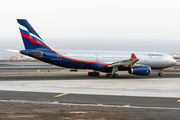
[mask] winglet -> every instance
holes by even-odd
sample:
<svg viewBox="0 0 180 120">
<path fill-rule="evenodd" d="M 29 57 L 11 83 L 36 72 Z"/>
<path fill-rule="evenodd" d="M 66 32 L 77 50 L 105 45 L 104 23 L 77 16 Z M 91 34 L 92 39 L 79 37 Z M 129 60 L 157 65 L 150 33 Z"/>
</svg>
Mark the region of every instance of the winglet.
<svg viewBox="0 0 180 120">
<path fill-rule="evenodd" d="M 136 55 L 133 53 L 131 55 L 131 59 L 137 59 Z"/>
</svg>

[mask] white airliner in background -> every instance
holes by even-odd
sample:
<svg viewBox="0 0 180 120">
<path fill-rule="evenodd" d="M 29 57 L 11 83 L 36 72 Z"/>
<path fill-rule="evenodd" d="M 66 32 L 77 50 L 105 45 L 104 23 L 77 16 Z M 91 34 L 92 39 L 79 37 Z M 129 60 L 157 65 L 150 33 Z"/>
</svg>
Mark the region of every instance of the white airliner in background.
<svg viewBox="0 0 180 120">
<path fill-rule="evenodd" d="M 19 25 L 20 32 L 24 43 L 25 49 L 26 50 L 21 50 L 20 53 L 37 59 L 54 65 L 70 68 L 77 69 L 90 69 L 95 71 L 93 72 L 89 72 L 88 75 L 91 76 L 98 76 L 100 75 L 99 71 L 107 73 L 105 77 L 118 77 L 117 71 L 122 71 L 127 70 L 130 74 L 139 75 L 150 75 L 151 71 L 151 69 L 158 69 L 161 71 L 157 74 L 162 77 L 162 69 L 170 67 L 176 64 L 176 60 L 167 54 L 155 52 L 125 52 L 121 51 L 113 52 L 106 51 L 108 52 L 100 51 L 77 51 L 67 50 L 69 51 L 61 50 L 55 50 L 48 46 L 36 32 L 28 22 L 27 20 L 23 19 L 17 19 L 17 21 Z"/>
</svg>

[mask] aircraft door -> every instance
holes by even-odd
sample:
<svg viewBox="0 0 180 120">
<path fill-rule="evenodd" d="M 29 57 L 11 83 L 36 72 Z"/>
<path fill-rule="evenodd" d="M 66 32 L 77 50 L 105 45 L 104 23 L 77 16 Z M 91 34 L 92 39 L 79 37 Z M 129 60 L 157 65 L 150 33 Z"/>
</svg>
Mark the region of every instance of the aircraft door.
<svg viewBox="0 0 180 120">
<path fill-rule="evenodd" d="M 96 53 L 95 57 L 96 61 L 99 61 L 99 57 Z"/>
<path fill-rule="evenodd" d="M 146 55 L 144 55 L 144 61 L 147 62 L 148 62 L 148 56 Z"/>
<path fill-rule="evenodd" d="M 57 54 L 57 60 L 62 60 L 62 56 L 61 56 Z"/>
</svg>

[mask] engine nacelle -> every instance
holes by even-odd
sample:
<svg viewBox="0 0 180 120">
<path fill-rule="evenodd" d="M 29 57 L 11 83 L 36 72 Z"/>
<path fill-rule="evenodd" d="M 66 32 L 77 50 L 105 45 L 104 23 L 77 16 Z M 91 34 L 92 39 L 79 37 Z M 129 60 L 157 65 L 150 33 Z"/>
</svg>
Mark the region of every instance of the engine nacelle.
<svg viewBox="0 0 180 120">
<path fill-rule="evenodd" d="M 142 75 L 150 75 L 151 73 L 151 67 L 147 66 L 137 66 L 132 68 L 131 68 L 128 70 L 129 74 Z"/>
</svg>

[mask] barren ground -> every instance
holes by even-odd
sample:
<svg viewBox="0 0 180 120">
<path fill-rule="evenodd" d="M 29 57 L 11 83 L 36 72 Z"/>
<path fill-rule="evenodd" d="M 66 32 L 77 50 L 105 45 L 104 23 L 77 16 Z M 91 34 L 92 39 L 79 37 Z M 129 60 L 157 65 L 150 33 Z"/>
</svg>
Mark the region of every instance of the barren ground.
<svg viewBox="0 0 180 120">
<path fill-rule="evenodd" d="M 89 107 L 77 106 L 67 105 L 47 104 L 38 104 L 30 103 L 10 102 L 0 102 L 0 120 L 73 120 L 71 119 L 82 120 L 90 119 L 97 120 L 126 120 L 124 119 L 133 120 L 159 120 L 180 119 L 180 111 L 166 110 L 148 109 L 144 109 L 120 108 L 116 108 L 96 107 Z"/>
</svg>

